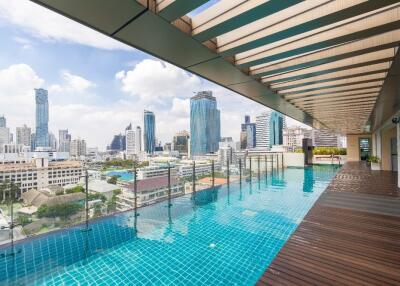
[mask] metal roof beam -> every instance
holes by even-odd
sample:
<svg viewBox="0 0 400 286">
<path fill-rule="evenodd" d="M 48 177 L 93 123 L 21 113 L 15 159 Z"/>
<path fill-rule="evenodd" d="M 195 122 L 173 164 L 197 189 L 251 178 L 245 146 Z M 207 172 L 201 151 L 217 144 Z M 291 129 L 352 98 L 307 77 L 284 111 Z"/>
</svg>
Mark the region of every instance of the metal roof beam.
<svg viewBox="0 0 400 286">
<path fill-rule="evenodd" d="M 260 51 L 254 49 L 282 40 L 324 27 L 332 24 L 336 25 L 342 21 L 348 20 L 353 17 L 379 9 L 398 2 L 394 0 L 366 1 L 362 0 L 338 0 L 336 1 L 330 1 L 324 4 L 298 14 L 290 18 L 284 14 L 279 13 L 280 19 L 272 19 L 269 17 L 264 18 L 261 25 L 256 21 L 254 27 L 243 26 L 239 31 L 233 31 L 227 35 L 222 36 L 217 38 L 218 44 L 218 52 L 224 56 L 228 56 L 243 53 L 238 59 L 250 56 L 250 51 L 259 53 Z M 390 19 L 385 15 L 386 20 L 372 21 L 367 23 L 363 22 L 364 28 L 353 25 L 356 23 L 351 23 L 353 33 L 348 33 L 349 30 L 344 26 L 340 29 L 336 31 L 328 31 L 327 38 L 321 39 L 321 35 L 317 35 L 320 39 L 315 43 L 319 48 L 312 48 L 308 47 L 307 50 L 322 49 L 323 42 L 330 41 L 323 46 L 331 46 L 340 42 L 349 41 L 351 37 L 353 40 L 359 38 L 362 34 L 354 34 L 354 32 L 362 32 L 389 23 Z M 290 55 L 298 54 L 306 52 L 305 46 L 301 51 L 293 51 Z M 264 57 L 265 61 L 276 60 L 278 56 L 273 59 Z M 329 38 L 336 34 L 340 37 Z M 382 26 L 380 33 L 385 32 Z M 322 1 L 315 1 L 315 3 L 322 3 Z"/>
<path fill-rule="evenodd" d="M 273 14 L 299 3 L 304 0 L 287 0 L 283 1 L 279 0 L 228 0 L 224 0 L 217 3 L 208 9 L 197 15 L 192 18 L 192 34 L 195 39 L 202 42 L 226 33 L 255 21 Z"/>
<path fill-rule="evenodd" d="M 266 82 L 270 84 L 279 82 L 288 81 L 306 78 L 325 74 L 332 73 L 344 70 L 358 67 L 367 66 L 373 64 L 385 62 L 393 60 L 397 50 L 393 48 L 380 51 L 365 54 L 361 55 L 348 59 L 340 60 L 335 62 L 329 63 L 314 67 L 307 68 L 267 77 L 262 77 L 262 82 Z"/>
<path fill-rule="evenodd" d="M 250 67 L 250 71 L 252 75 L 266 76 L 305 68 L 315 66 L 353 57 L 363 54 L 386 49 L 396 47 L 400 42 L 400 30 L 390 32 L 353 42 L 348 43 L 301 56 L 291 59 L 281 61 L 277 63 L 270 63 L 259 66 Z M 239 60 L 236 64 L 240 64 Z"/>
<path fill-rule="evenodd" d="M 210 0 L 189 0 L 191 1 L 185 0 L 156 0 L 156 9 L 159 15 L 169 22 L 172 22 L 177 19 L 196 9 L 204 4 Z"/>
<path fill-rule="evenodd" d="M 321 83 L 331 83 L 329 82 L 345 79 L 351 79 L 355 77 L 373 75 L 381 73 L 387 73 L 390 67 L 390 62 L 385 62 L 383 63 L 376 64 L 350 69 L 348 69 L 332 73 L 325 74 L 312 77 L 291 81 L 281 83 L 271 84 L 270 87 L 275 90 L 282 89 L 287 89 L 294 88 L 316 84 Z"/>
</svg>

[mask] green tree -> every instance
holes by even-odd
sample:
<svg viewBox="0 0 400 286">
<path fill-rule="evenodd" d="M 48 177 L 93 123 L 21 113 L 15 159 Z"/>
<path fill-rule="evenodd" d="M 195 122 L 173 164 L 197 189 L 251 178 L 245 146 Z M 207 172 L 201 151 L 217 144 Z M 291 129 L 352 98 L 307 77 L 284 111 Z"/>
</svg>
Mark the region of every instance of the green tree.
<svg viewBox="0 0 400 286">
<path fill-rule="evenodd" d="M 103 207 L 99 204 L 97 204 L 94 206 L 94 210 L 93 217 L 99 217 L 103 214 L 101 212 L 101 207 Z"/>
<path fill-rule="evenodd" d="M 83 207 L 80 203 L 74 202 L 66 202 L 68 203 L 63 203 L 52 206 L 48 206 L 45 204 L 40 206 L 38 209 L 37 215 L 39 218 L 44 217 L 48 217 L 52 218 L 59 217 L 65 220 L 66 219 L 70 216 L 71 216 L 83 209 Z"/>
<path fill-rule="evenodd" d="M 17 219 L 17 223 L 21 225 L 22 226 L 24 226 L 32 222 L 31 218 L 27 215 L 23 214 L 19 214 L 21 215 L 18 215 Z"/>
<path fill-rule="evenodd" d="M 67 194 L 76 193 L 80 193 L 80 192 L 84 193 L 85 191 L 85 189 L 81 186 L 76 186 L 73 188 L 68 189 L 64 192 Z"/>
<path fill-rule="evenodd" d="M 117 184 L 117 183 L 119 176 L 113 175 L 115 176 L 110 177 L 107 181 L 107 183 L 114 184 L 114 185 Z"/>
</svg>

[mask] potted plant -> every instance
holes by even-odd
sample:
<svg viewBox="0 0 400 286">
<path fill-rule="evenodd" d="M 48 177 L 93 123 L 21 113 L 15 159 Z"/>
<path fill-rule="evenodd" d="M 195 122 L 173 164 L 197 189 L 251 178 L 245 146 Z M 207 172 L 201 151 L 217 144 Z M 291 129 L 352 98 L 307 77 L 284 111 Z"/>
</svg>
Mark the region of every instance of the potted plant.
<svg viewBox="0 0 400 286">
<path fill-rule="evenodd" d="M 368 158 L 369 163 L 370 161 L 371 166 L 371 170 L 379 170 L 381 169 L 380 164 L 380 158 L 376 156 L 372 156 Z"/>
</svg>

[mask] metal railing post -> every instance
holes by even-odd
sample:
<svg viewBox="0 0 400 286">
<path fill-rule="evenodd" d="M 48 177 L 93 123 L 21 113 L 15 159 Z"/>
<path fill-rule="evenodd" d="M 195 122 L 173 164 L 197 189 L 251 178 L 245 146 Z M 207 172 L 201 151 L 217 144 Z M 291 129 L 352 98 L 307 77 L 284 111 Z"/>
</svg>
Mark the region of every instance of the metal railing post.
<svg viewBox="0 0 400 286">
<path fill-rule="evenodd" d="M 169 161 L 168 164 L 168 207 L 171 207 L 172 206 L 171 201 L 171 167 Z"/>
<path fill-rule="evenodd" d="M 196 188 L 195 183 L 196 185 L 195 179 L 196 181 L 196 175 L 195 166 L 196 164 L 194 160 L 193 162 L 192 177 L 192 192 L 194 193 L 196 192 Z"/>
<path fill-rule="evenodd" d="M 242 162 L 240 158 L 239 160 L 239 182 L 241 185 L 242 181 Z"/>
<path fill-rule="evenodd" d="M 260 157 L 259 155 L 257 159 L 258 167 L 258 181 L 260 181 Z"/>
<path fill-rule="evenodd" d="M 281 153 L 281 163 L 282 171 L 284 168 L 284 155 L 285 154 Z"/>
<path fill-rule="evenodd" d="M 230 171 L 229 166 L 230 168 L 229 159 L 227 159 L 227 182 L 229 186 L 230 176 Z"/>
<path fill-rule="evenodd" d="M 273 174 L 274 170 L 274 158 L 273 154 L 269 155 L 271 156 L 271 161 L 272 159 L 271 166 L 271 170 Z"/>
<path fill-rule="evenodd" d="M 137 210 L 136 212 L 137 208 L 137 166 L 135 162 L 134 167 L 134 202 L 135 216 L 137 216 Z"/>
<path fill-rule="evenodd" d="M 89 228 L 89 209 L 88 194 L 89 190 L 88 183 L 89 178 L 88 174 L 88 170 L 86 168 L 85 173 L 85 187 L 86 203 L 85 207 L 86 215 L 86 230 L 90 229 Z"/>
<path fill-rule="evenodd" d="M 250 155 L 249 157 L 249 161 L 250 175 L 250 183 L 252 179 L 252 160 Z"/>
<path fill-rule="evenodd" d="M 216 186 L 215 185 L 215 164 L 213 159 L 212 161 L 212 187 Z"/>
</svg>

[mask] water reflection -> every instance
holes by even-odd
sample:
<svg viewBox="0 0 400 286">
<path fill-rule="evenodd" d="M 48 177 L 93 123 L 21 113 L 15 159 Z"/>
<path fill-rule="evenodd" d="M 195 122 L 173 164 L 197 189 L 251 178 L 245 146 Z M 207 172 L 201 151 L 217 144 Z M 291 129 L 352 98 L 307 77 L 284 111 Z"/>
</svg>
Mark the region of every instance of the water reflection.
<svg viewBox="0 0 400 286">
<path fill-rule="evenodd" d="M 303 192 L 306 193 L 311 193 L 313 192 L 314 184 L 314 172 L 313 167 L 308 167 L 310 168 L 305 168 L 303 174 L 304 174 L 303 183 Z"/>
</svg>

